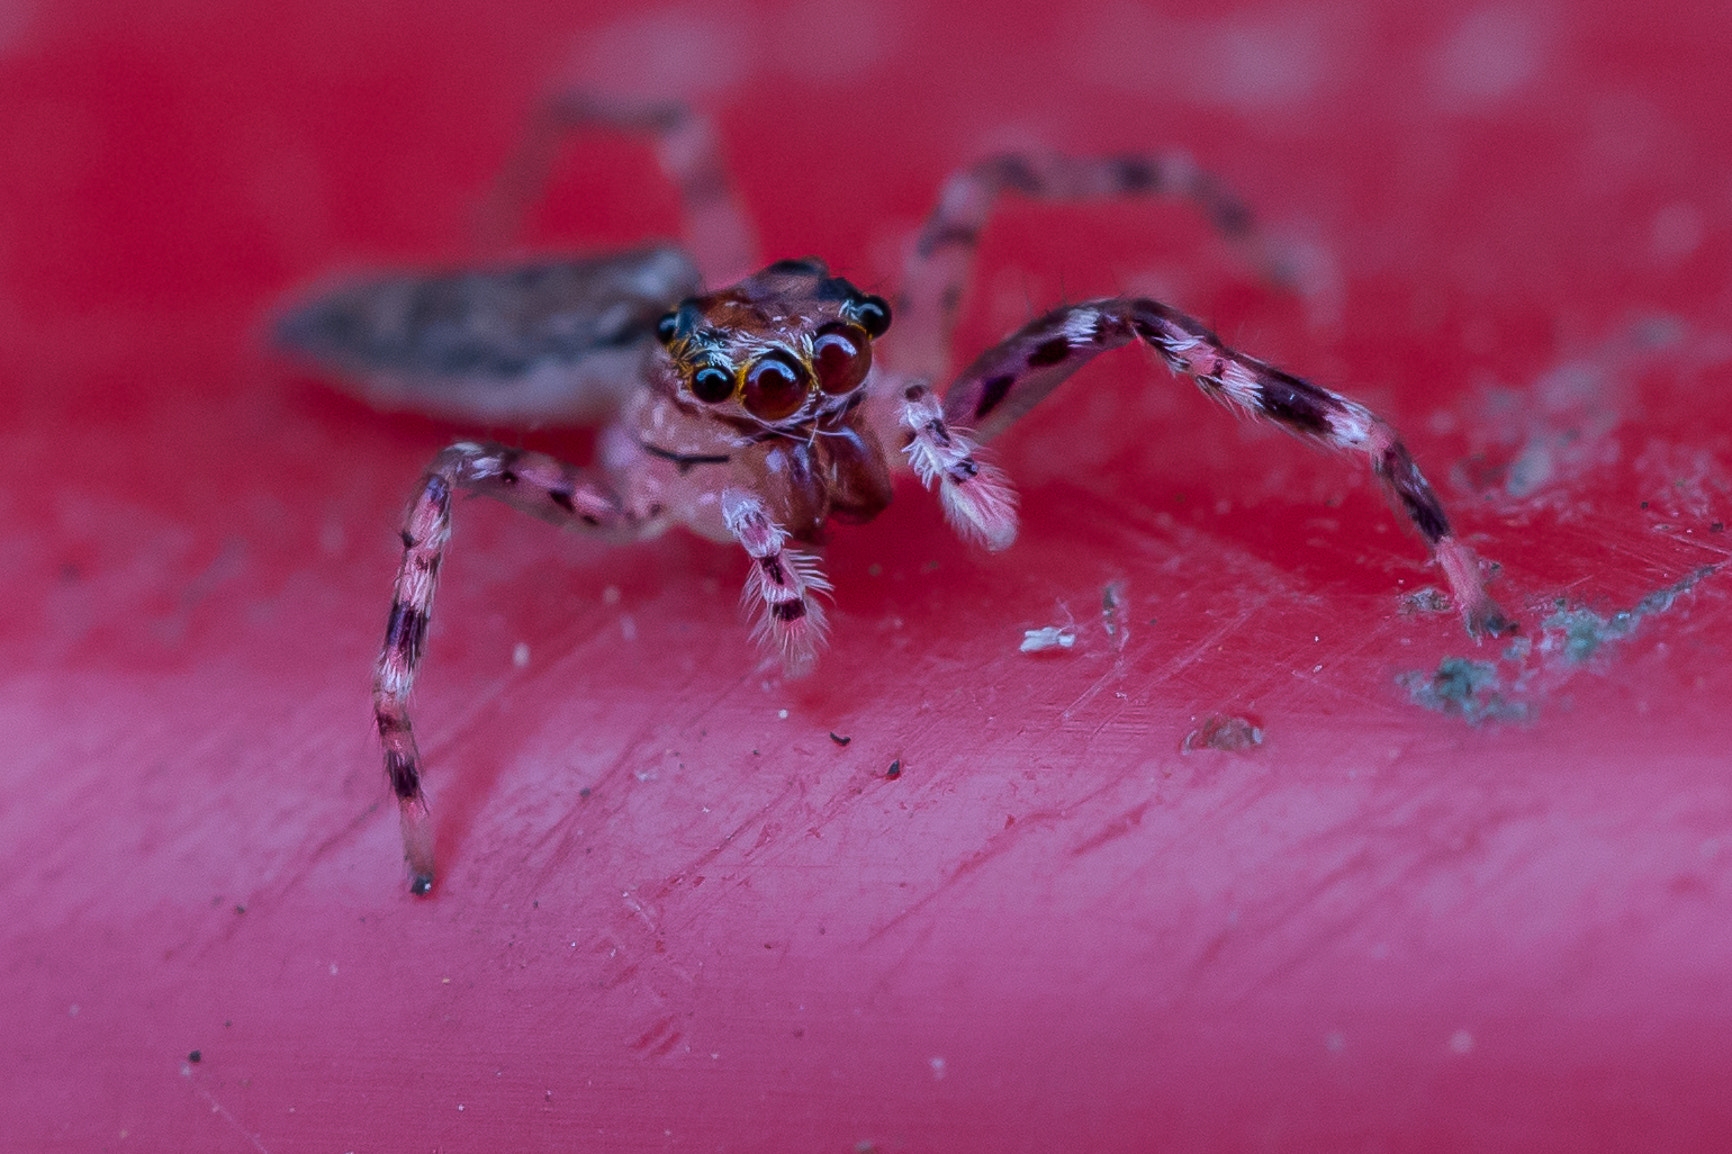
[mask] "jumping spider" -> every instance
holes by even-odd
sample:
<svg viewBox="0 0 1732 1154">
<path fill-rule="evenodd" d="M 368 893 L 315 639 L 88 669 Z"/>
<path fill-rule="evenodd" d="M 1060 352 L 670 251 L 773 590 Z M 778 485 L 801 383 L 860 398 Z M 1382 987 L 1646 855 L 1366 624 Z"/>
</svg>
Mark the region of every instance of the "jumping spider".
<svg viewBox="0 0 1732 1154">
<path fill-rule="evenodd" d="M 672 246 L 588 259 L 539 259 L 479 270 L 377 279 L 341 288 L 289 312 L 278 326 L 279 343 L 354 378 L 372 400 L 498 422 L 606 417 L 593 466 L 583 467 L 497 443 L 457 442 L 437 455 L 419 486 L 401 530 L 403 554 L 372 696 L 387 774 L 399 804 L 412 892 L 428 893 L 434 881 L 433 836 L 406 702 L 420 662 L 456 491 L 481 492 L 549 522 L 631 539 L 677 524 L 718 542 L 736 541 L 751 558 L 744 597 L 756 611 L 756 634 L 794 675 L 810 669 L 824 640 L 823 577 L 816 558 L 789 545 L 818 545 L 828 521 L 867 522 L 891 503 L 893 468 L 906 464 L 939 497 L 954 529 L 991 550 L 1008 548 L 1017 533 L 1016 503 L 1009 482 L 977 452 L 1095 355 L 1139 340 L 1215 399 L 1327 448 L 1358 452 L 1434 552 L 1472 635 L 1499 634 L 1513 627 L 1484 589 L 1477 559 L 1453 534 L 1439 501 L 1391 426 L 1359 403 L 1227 347 L 1201 323 L 1155 300 L 1121 297 L 1068 304 L 1034 320 L 980 355 L 940 394 L 933 385 L 949 375 L 950 338 L 981 231 L 1001 193 L 1064 202 L 1159 196 L 1191 201 L 1228 238 L 1255 247 L 1247 211 L 1182 154 L 1077 157 L 1023 152 L 992 157 L 953 174 L 915 243 L 894 308 L 811 259 L 781 260 L 750 274 L 752 242 L 706 121 L 681 107 L 572 99 L 559 104 L 507 174 L 533 185 L 537 160 L 558 133 L 586 125 L 647 135 L 681 194 L 696 261 Z M 896 315 L 895 367 L 878 355 Z"/>
</svg>

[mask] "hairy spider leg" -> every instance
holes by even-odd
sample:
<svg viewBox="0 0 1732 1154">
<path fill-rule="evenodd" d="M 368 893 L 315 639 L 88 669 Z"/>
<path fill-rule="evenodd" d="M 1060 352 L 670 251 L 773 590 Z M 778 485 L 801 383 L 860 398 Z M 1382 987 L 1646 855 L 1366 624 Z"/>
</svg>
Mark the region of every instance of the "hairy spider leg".
<svg viewBox="0 0 1732 1154">
<path fill-rule="evenodd" d="M 1246 248 L 1262 273 L 1279 282 L 1290 278 L 1253 227 L 1250 209 L 1219 180 L 1181 152 L 1141 153 L 1102 157 L 1070 156 L 1042 151 L 994 155 L 952 175 L 920 232 L 905 264 L 897 311 L 896 367 L 910 377 L 936 382 L 951 370 L 951 340 L 982 233 L 1001 194 L 1012 192 L 1031 199 L 1057 202 L 1149 198 L 1180 200 L 1194 205 L 1220 234 Z"/>
<path fill-rule="evenodd" d="M 1455 537 L 1439 500 L 1392 427 L 1360 403 L 1231 349 L 1198 321 L 1159 302 L 1135 297 L 1097 300 L 1057 309 L 1031 322 L 982 355 L 962 373 L 945 395 L 944 416 L 951 425 L 970 427 L 981 442 L 990 440 L 1096 355 L 1139 339 L 1154 349 L 1173 372 L 1192 378 L 1206 394 L 1243 414 L 1267 419 L 1316 445 L 1365 454 L 1385 492 L 1414 525 L 1440 562 L 1471 636 L 1511 633 L 1516 627 L 1487 593 L 1476 557 Z"/>
<path fill-rule="evenodd" d="M 673 182 L 680 197 L 685 242 L 709 285 L 731 284 L 758 268 L 756 234 L 726 170 L 715 130 L 708 118 L 677 101 L 635 100 L 581 93 L 562 93 L 546 100 L 502 171 L 481 210 L 478 230 L 484 243 L 494 246 L 509 245 L 517 235 L 528 206 L 544 194 L 555 154 L 565 138 L 585 131 L 602 130 L 649 137 L 665 175 Z"/>
<path fill-rule="evenodd" d="M 435 877 L 433 834 L 407 703 L 425 644 L 439 572 L 450 535 L 452 491 L 462 490 L 491 496 L 556 525 L 625 533 L 640 532 L 645 524 L 626 512 L 614 491 L 594 475 L 546 455 L 495 445 L 457 443 L 442 451 L 431 464 L 408 511 L 401 534 L 404 549 L 383 646 L 376 669 L 373 694 L 376 724 L 383 747 L 385 770 L 399 805 L 411 890 L 418 895 L 430 892 Z"/>
<path fill-rule="evenodd" d="M 810 672 L 826 637 L 827 623 L 819 596 L 832 589 L 812 555 L 784 548 L 790 535 L 773 521 L 763 501 L 753 494 L 730 488 L 723 491 L 721 502 L 726 526 L 753 560 L 742 596 L 743 603 L 756 618 L 753 639 L 781 656 L 785 673 L 793 678 Z"/>
</svg>

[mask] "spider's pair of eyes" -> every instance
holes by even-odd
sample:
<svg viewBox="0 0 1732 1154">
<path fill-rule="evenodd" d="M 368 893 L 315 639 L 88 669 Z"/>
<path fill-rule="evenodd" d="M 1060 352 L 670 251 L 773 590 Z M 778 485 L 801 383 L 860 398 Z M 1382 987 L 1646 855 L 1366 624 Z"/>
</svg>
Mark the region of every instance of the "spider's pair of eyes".
<svg viewBox="0 0 1732 1154">
<path fill-rule="evenodd" d="M 858 388 L 870 371 L 871 357 L 868 332 L 861 326 L 837 321 L 820 330 L 814 339 L 810 368 L 785 350 L 769 350 L 750 363 L 737 383 L 740 402 L 748 413 L 767 422 L 784 419 L 800 411 L 813 387 L 828 396 L 842 396 Z M 716 365 L 700 367 L 689 379 L 692 396 L 706 404 L 719 404 L 735 396 L 736 375 Z"/>
<path fill-rule="evenodd" d="M 862 385 L 871 367 L 870 341 L 889 327 L 888 306 L 873 296 L 857 302 L 851 309 L 855 321 L 834 321 L 819 329 L 813 340 L 810 362 L 804 362 L 784 350 L 772 349 L 748 364 L 740 377 L 717 365 L 700 366 L 689 378 L 689 388 L 695 399 L 707 404 L 720 404 L 738 395 L 741 404 L 752 417 L 767 421 L 782 420 L 800 411 L 813 387 L 827 396 L 844 396 Z M 657 335 L 667 344 L 679 333 L 681 318 L 677 311 L 662 318 Z"/>
</svg>

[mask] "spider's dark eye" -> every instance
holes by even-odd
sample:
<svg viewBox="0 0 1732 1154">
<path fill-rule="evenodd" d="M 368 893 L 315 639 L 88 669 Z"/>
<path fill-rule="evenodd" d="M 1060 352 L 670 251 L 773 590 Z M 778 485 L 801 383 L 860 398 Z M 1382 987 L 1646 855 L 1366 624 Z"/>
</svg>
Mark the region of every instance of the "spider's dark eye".
<svg viewBox="0 0 1732 1154">
<path fill-rule="evenodd" d="M 658 322 L 656 326 L 656 335 L 658 339 L 664 346 L 671 343 L 678 331 L 679 314 L 677 310 L 668 312 Z"/>
<path fill-rule="evenodd" d="M 748 370 L 741 399 L 748 413 L 763 421 L 777 421 L 793 415 L 805 402 L 809 382 L 805 369 L 788 355 L 780 351 L 772 351 L 761 358 Z"/>
<path fill-rule="evenodd" d="M 813 365 L 820 389 L 828 395 L 839 396 L 851 392 L 863 382 L 871 366 L 871 355 L 866 331 L 858 325 L 837 322 L 824 326 L 813 342 Z"/>
<path fill-rule="evenodd" d="M 692 376 L 690 387 L 693 395 L 699 400 L 707 404 L 716 404 L 727 400 L 732 396 L 734 389 L 734 380 L 732 375 L 722 368 L 712 365 L 700 369 Z"/>
<path fill-rule="evenodd" d="M 867 296 L 855 305 L 853 312 L 861 327 L 874 339 L 883 335 L 890 328 L 891 314 L 888 303 L 878 296 Z"/>
</svg>

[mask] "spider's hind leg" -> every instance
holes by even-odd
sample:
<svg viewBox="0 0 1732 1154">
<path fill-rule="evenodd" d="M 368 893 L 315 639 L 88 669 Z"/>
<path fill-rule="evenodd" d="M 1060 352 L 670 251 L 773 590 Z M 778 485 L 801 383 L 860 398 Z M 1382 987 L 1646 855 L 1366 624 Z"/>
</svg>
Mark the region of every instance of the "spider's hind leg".
<svg viewBox="0 0 1732 1154">
<path fill-rule="evenodd" d="M 1221 180 L 1199 166 L 1186 154 L 1176 151 L 1098 156 L 1074 156 L 1038 151 L 993 155 L 951 175 L 922 228 L 904 268 L 902 290 L 897 300 L 897 367 L 911 377 L 937 380 L 950 369 L 951 339 L 979 245 L 979 238 L 1001 196 L 1008 192 L 1039 201 L 1073 203 L 1150 198 L 1185 201 L 1194 206 L 1221 236 L 1250 251 L 1251 260 L 1273 280 L 1287 280 L 1289 273 L 1254 227 L 1249 209 Z"/>
<path fill-rule="evenodd" d="M 585 131 L 608 131 L 649 138 L 663 170 L 679 192 L 686 241 L 709 285 L 729 284 L 757 269 L 756 236 L 728 174 L 714 127 L 708 118 L 677 100 L 638 100 L 578 91 L 559 94 L 546 99 L 515 152 L 508 160 L 480 214 L 479 229 L 483 243 L 503 244 L 513 240 L 528 206 L 544 192 L 557 148 L 566 137 Z"/>
<path fill-rule="evenodd" d="M 1198 321 L 1154 300 L 1116 297 L 1060 308 L 1030 323 L 983 354 L 961 374 L 946 395 L 942 415 L 949 424 L 973 427 L 982 442 L 991 439 L 1028 411 L 1081 366 L 1100 353 L 1139 340 L 1151 347 L 1174 373 L 1189 377 L 1207 394 L 1243 414 L 1265 419 L 1320 447 L 1362 454 L 1394 506 L 1405 514 L 1437 557 L 1470 633 L 1476 637 L 1509 633 L 1516 627 L 1487 593 L 1475 554 L 1455 536 L 1440 501 L 1392 427 L 1360 403 L 1232 349 Z"/>
</svg>

